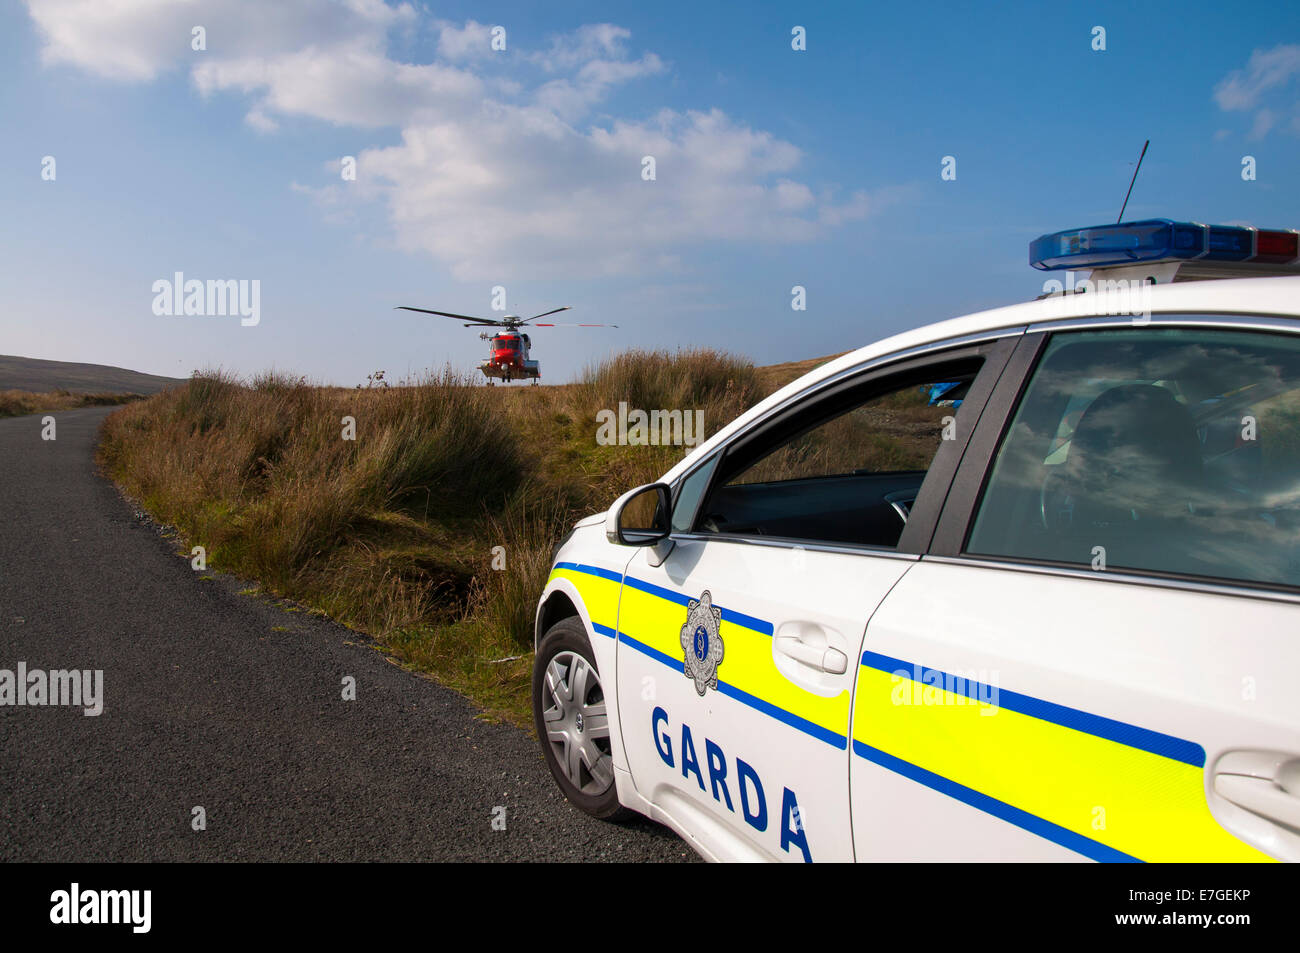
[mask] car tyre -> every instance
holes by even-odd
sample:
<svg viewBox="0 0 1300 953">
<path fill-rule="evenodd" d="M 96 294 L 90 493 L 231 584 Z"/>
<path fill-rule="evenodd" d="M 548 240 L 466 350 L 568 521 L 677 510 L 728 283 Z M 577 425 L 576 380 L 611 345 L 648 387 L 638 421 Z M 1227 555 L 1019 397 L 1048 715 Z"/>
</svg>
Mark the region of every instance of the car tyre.
<svg viewBox="0 0 1300 953">
<path fill-rule="evenodd" d="M 556 623 L 546 632 L 538 648 L 533 670 L 532 691 L 535 728 L 549 769 L 568 800 L 590 816 L 621 823 L 636 815 L 619 804 L 610 747 L 610 732 L 605 695 L 584 624 L 573 615 Z"/>
</svg>

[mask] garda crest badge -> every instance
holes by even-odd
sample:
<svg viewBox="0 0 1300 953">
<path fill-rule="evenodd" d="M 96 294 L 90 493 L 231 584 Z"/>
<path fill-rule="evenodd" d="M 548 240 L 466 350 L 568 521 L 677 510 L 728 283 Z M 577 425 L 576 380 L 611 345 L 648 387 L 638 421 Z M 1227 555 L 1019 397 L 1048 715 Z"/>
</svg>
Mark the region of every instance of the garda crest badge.
<svg viewBox="0 0 1300 953">
<path fill-rule="evenodd" d="M 699 600 L 691 599 L 688 604 L 687 619 L 680 632 L 680 643 L 684 653 L 684 673 L 693 680 L 698 694 L 702 697 L 709 687 L 716 690 L 718 682 L 717 671 L 724 655 L 723 642 L 719 634 L 721 610 L 712 604 L 710 591 L 705 590 Z"/>
</svg>

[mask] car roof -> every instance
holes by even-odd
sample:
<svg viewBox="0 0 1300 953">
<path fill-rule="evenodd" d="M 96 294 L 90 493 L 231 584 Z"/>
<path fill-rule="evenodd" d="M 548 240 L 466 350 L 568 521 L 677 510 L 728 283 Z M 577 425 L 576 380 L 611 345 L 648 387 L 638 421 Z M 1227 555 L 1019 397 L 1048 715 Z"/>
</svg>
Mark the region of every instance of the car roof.
<svg viewBox="0 0 1300 953">
<path fill-rule="evenodd" d="M 1027 302 L 973 313 L 892 335 L 845 354 L 805 374 L 746 411 L 698 447 L 664 475 L 662 482 L 671 482 L 744 427 L 794 395 L 853 368 L 897 354 L 1004 331 L 1020 335 L 1034 326 L 1085 318 L 1114 316 L 1116 299 L 1101 293 L 1056 294 Z M 1143 287 L 1143 302 L 1152 314 L 1264 315 L 1298 319 L 1294 329 L 1300 333 L 1300 276 L 1185 281 Z"/>
</svg>

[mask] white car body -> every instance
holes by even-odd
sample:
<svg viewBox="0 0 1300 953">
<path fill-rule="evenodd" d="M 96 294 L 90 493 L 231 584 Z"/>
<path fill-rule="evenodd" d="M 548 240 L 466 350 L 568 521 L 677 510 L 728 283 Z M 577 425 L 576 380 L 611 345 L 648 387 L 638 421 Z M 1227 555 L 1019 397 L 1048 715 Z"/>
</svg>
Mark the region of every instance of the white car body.
<svg viewBox="0 0 1300 953">
<path fill-rule="evenodd" d="M 841 382 L 931 355 L 1002 344 L 1006 361 L 995 374 L 934 513 L 933 539 L 913 553 L 673 532 L 670 545 L 628 546 L 609 541 L 607 523 L 618 509 L 582 520 L 560 549 L 537 611 L 537 638 L 558 619 L 576 613 L 587 631 L 607 699 L 618 802 L 669 826 L 708 860 L 1300 860 L 1300 789 L 1278 773 L 1300 756 L 1300 594 L 1290 590 L 974 557 L 942 544 L 949 513 L 974 504 L 988 461 L 971 448 L 1000 434 L 1019 397 L 1001 390 L 1023 339 L 1081 329 L 1226 327 L 1300 336 L 1300 276 L 1176 282 L 1149 289 L 1149 317 L 1112 316 L 1103 295 L 1067 294 L 966 316 L 893 336 L 833 360 L 785 387 L 726 426 L 662 477 L 671 486 L 754 428 Z M 700 692 L 675 644 L 689 609 L 706 591 L 721 610 L 718 685 Z"/>
</svg>

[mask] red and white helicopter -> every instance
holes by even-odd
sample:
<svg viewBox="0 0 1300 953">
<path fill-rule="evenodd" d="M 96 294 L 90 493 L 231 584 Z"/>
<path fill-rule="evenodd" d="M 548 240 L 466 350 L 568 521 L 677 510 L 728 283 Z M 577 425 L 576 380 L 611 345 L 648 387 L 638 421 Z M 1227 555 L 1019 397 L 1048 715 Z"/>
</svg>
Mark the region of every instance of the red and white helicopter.
<svg viewBox="0 0 1300 953">
<path fill-rule="evenodd" d="M 479 338 L 490 341 L 488 358 L 478 366 L 490 382 L 494 378 L 507 382 L 531 378 L 535 384 L 540 377 L 540 363 L 529 358 L 531 340 L 528 334 L 519 330 L 523 327 L 618 327 L 618 325 L 594 324 L 559 324 L 551 322 L 532 324 L 540 318 L 568 310 L 568 306 L 551 310 L 525 320 L 515 315 L 505 315 L 500 319 L 481 318 L 408 306 L 399 306 L 397 309 L 442 316 L 464 321 L 466 327 L 482 326 L 499 327 L 505 330 L 492 333 L 481 333 Z"/>
</svg>

